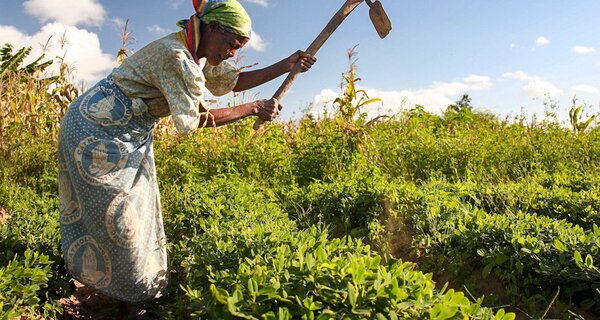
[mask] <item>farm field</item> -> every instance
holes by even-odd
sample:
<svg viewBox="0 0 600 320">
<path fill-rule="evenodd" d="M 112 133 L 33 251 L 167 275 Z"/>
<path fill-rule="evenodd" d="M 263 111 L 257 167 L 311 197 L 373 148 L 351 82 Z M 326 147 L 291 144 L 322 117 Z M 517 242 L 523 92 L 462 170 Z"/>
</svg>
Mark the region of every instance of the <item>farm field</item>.
<svg viewBox="0 0 600 320">
<path fill-rule="evenodd" d="M 155 154 L 171 269 L 169 290 L 147 306 L 152 313 L 164 319 L 547 319 L 597 319 L 600 312 L 600 129 L 575 102 L 567 126 L 551 114 L 544 120 L 521 117 L 505 119 L 478 110 L 466 95 L 438 116 L 418 106 L 395 116 L 368 120 L 360 111 L 366 101 L 356 87 L 352 68 L 345 77 L 345 89 L 328 119 L 305 115 L 297 122 L 269 124 L 265 131 L 253 132 L 251 119 L 221 128 L 199 130 L 187 137 L 174 135 L 172 124 L 164 123 L 156 129 Z M 32 79 L 34 72 L 2 64 L 0 114 L 0 319 L 27 318 L 65 318 L 61 300 L 75 294 L 76 288 L 65 271 L 60 244 L 56 148 L 56 134 L 62 113 L 77 93 L 62 77 L 40 82 Z M 19 56 L 17 51 L 5 53 L 3 62 Z"/>
</svg>

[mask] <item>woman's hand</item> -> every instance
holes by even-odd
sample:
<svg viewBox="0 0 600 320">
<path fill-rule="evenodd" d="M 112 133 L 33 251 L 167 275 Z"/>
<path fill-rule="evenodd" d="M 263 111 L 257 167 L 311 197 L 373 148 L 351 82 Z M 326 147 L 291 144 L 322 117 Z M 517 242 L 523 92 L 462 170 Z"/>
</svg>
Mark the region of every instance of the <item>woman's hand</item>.
<svg viewBox="0 0 600 320">
<path fill-rule="evenodd" d="M 255 106 L 255 114 L 261 119 L 267 121 L 271 121 L 276 118 L 280 111 L 283 107 L 276 98 L 269 99 L 258 100 L 254 102 Z"/>
<path fill-rule="evenodd" d="M 283 61 L 287 64 L 288 72 L 292 70 L 295 65 L 300 62 L 301 71 L 304 72 L 310 69 L 315 62 L 316 62 L 316 58 L 309 54 L 303 51 L 299 50 L 293 54 Z"/>
</svg>

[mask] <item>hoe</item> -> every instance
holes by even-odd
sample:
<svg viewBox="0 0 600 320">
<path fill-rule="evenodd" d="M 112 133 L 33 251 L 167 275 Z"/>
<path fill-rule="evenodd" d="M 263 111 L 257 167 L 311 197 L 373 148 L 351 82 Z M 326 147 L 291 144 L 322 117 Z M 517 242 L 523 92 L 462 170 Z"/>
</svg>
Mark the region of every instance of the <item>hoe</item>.
<svg viewBox="0 0 600 320">
<path fill-rule="evenodd" d="M 331 19 L 327 25 L 310 45 L 305 52 L 315 56 L 317 52 L 329 37 L 352 11 L 365 0 L 347 0 L 344 4 Z M 378 34 L 382 39 L 388 35 L 392 28 L 391 23 L 379 0 L 366 0 L 369 7 L 369 16 Z M 290 88 L 292 84 L 301 72 L 299 65 L 296 65 L 273 96 L 273 98 L 281 100 L 285 94 Z M 261 119 L 257 119 L 253 126 L 254 130 L 259 130 L 266 122 Z"/>
</svg>

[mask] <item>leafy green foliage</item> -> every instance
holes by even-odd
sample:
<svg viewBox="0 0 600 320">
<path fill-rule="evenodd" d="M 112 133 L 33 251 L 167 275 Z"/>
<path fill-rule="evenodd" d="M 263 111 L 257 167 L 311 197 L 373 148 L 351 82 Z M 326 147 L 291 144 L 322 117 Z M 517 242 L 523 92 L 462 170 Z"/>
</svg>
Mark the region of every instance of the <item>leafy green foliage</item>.
<svg viewBox="0 0 600 320">
<path fill-rule="evenodd" d="M 585 185 L 591 181 L 590 177 L 568 177 L 562 174 L 558 174 L 548 177 L 541 175 L 516 182 L 509 182 L 494 184 L 486 184 L 472 185 L 473 197 L 471 203 L 489 212 L 516 212 L 521 211 L 569 221 L 585 229 L 591 229 L 594 224 L 600 225 L 600 195 L 595 186 Z M 566 185 L 562 182 L 571 182 Z"/>
<path fill-rule="evenodd" d="M 342 76 L 345 86 L 342 95 L 334 100 L 334 104 L 337 108 L 336 114 L 338 121 L 341 125 L 354 122 L 358 116 L 362 118 L 358 120 L 364 120 L 365 116 L 360 110 L 363 106 L 382 100 L 378 98 L 369 98 L 366 91 L 357 88 L 357 83 L 361 78 L 357 78 L 356 69 L 356 61 L 355 56 L 357 55 L 356 46 L 347 51 L 349 62 L 349 70 L 344 74 Z"/>
<path fill-rule="evenodd" d="M 58 201 L 57 197 L 51 198 L 47 195 L 40 195 L 30 189 L 13 184 L 7 184 L 3 183 L 0 187 L 0 206 L 12 215 L 6 223 L 0 224 L 0 264 L 12 259 L 15 254 L 23 254 L 28 248 L 43 252 L 54 260 L 61 259 L 62 255 L 59 250 L 59 240 Z"/>
<path fill-rule="evenodd" d="M 574 132 L 580 136 L 590 125 L 594 121 L 596 117 L 595 115 L 589 116 L 586 120 L 582 119 L 581 112 L 583 111 L 584 105 L 577 106 L 576 99 L 573 99 L 573 104 L 569 111 L 569 120 Z"/>
<path fill-rule="evenodd" d="M 166 218 L 167 231 L 184 266 L 193 266 L 196 272 L 193 276 L 198 278 L 200 282 L 205 280 L 205 271 L 208 266 L 219 269 L 236 267 L 241 260 L 260 251 L 265 241 L 294 229 L 295 225 L 280 208 L 274 194 L 269 190 L 263 190 L 259 187 L 234 176 L 218 176 L 209 181 L 185 185 L 172 200 L 165 204 L 171 213 Z M 175 256 L 175 263 L 179 259 Z"/>
<path fill-rule="evenodd" d="M 58 126 L 66 108 L 78 96 L 78 91 L 68 80 L 68 69 L 61 59 L 60 70 L 60 75 L 46 78 L 42 77 L 45 70 L 52 64 L 52 60 L 42 62 L 45 58 L 44 53 L 27 65 L 22 65 L 31 51 L 31 47 L 18 49 L 15 53 L 11 44 L 4 44 L 0 49 L 0 90 L 1 94 L 0 106 L 0 151 L 10 150 L 10 146 L 4 144 L 4 138 L 23 132 L 29 132 L 38 137 L 44 137 L 54 141 L 59 128 Z"/>
<path fill-rule="evenodd" d="M 510 307 L 524 308 L 537 317 L 555 316 L 563 319 L 584 310 L 599 312 L 599 241 L 600 129 L 574 109 L 571 116 L 578 129 L 570 130 L 553 121 L 536 122 L 521 118 L 499 120 L 493 115 L 477 111 L 467 94 L 440 115 L 428 113 L 422 105 L 389 118 L 370 121 L 360 108 L 375 101 L 359 90 L 351 54 L 351 68 L 343 77 L 343 87 L 333 117 L 318 120 L 306 115 L 298 123 L 274 124 L 258 135 L 250 129 L 252 118 L 223 128 L 207 129 L 185 137 L 171 135 L 162 127 L 157 129 L 156 160 L 173 280 L 164 297 L 152 303 L 156 310 L 169 320 L 195 316 L 205 318 L 292 319 L 393 319 L 400 318 L 463 319 L 515 319 L 515 314 L 495 309 L 499 303 L 460 292 L 464 287 L 452 280 L 449 288 L 433 282 L 433 277 L 452 278 L 452 270 L 463 271 L 464 267 L 480 276 L 479 282 L 496 280 L 509 297 Z M 3 94 L 0 100 L 0 271 L 20 277 L 7 277 L 0 287 L 2 317 L 52 315 L 57 309 L 57 299 L 71 293 L 60 247 L 56 170 L 56 134 L 63 110 L 74 96 L 62 73 L 56 81 L 58 91 L 49 92 L 47 86 L 21 66 L 28 49 L 14 53 L 8 46 L 0 52 L 4 77 L 0 82 Z M 401 260 L 384 253 L 403 253 Z M 477 296 L 489 293 L 475 291 Z"/>
<path fill-rule="evenodd" d="M 199 306 L 202 313 L 214 318 L 277 319 L 387 319 L 430 317 L 434 319 L 455 319 L 467 317 L 482 318 L 493 318 L 492 310 L 480 307 L 481 301 L 472 304 L 463 294 L 450 290 L 443 294 L 436 290 L 430 275 L 415 271 L 412 263 L 392 260 L 382 263 L 380 256 L 376 255 L 359 241 L 348 238 L 327 239 L 327 233 L 310 228 L 277 241 L 268 252 L 247 259 L 236 269 L 210 273 L 210 300 L 206 301 L 202 292 L 189 288 L 185 289 L 191 300 Z M 496 318 L 501 318 L 499 313 Z"/>
<path fill-rule="evenodd" d="M 502 212 L 488 213 L 462 200 L 474 197 L 470 189 L 461 184 L 450 184 L 440 181 L 424 185 L 413 203 L 405 209 L 413 214 L 414 222 L 420 232 L 418 238 L 422 248 L 431 255 L 444 255 L 446 263 L 461 265 L 466 262 L 479 263 L 482 267 L 482 273 L 485 278 L 492 273 L 506 284 L 507 289 L 514 299 L 527 299 L 538 295 L 549 296 L 559 288 L 564 299 L 592 309 L 598 307 L 600 296 L 597 291 L 600 286 L 600 278 L 593 261 L 600 258 L 600 230 L 595 224 L 590 231 L 565 221 L 521 212 Z"/>
<path fill-rule="evenodd" d="M 55 316 L 60 311 L 56 307 L 44 302 L 40 298 L 40 292 L 48 286 L 49 279 L 51 278 L 51 262 L 47 256 L 30 250 L 26 250 L 22 258 L 17 255 L 6 266 L 0 267 L 0 319 L 12 319 L 23 315 L 34 319 L 38 314 L 38 309 L 44 306 L 44 312 L 46 316 Z"/>
<path fill-rule="evenodd" d="M 384 202 L 389 192 L 386 182 L 376 168 L 371 167 L 355 172 L 344 172 L 336 177 L 332 177 L 330 181 L 315 181 L 306 187 L 288 190 L 283 197 L 290 213 L 297 212 L 302 223 L 310 225 L 324 222 L 332 225 L 333 233 L 338 235 L 351 234 L 358 236 L 368 237 L 366 227 L 373 221 L 384 215 Z"/>
<path fill-rule="evenodd" d="M 13 47 L 9 44 L 3 44 L 5 45 L 0 50 L 0 78 L 6 80 L 10 72 L 14 72 L 23 71 L 22 81 L 26 81 L 28 77 L 34 76 L 34 73 L 38 72 L 42 72 L 53 63 L 51 60 L 40 63 L 41 60 L 45 58 L 43 54 L 31 63 L 23 67 L 20 67 L 25 59 L 31 51 L 31 47 L 23 48 L 19 49 L 16 53 L 13 53 Z M 56 79 L 56 78 L 49 79 L 50 82 Z"/>
</svg>

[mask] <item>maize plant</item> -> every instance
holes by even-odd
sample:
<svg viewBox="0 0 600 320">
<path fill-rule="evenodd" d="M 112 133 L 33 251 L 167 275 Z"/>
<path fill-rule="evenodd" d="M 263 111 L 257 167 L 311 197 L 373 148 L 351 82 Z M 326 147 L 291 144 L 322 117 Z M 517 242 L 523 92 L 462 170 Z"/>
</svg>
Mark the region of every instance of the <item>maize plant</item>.
<svg viewBox="0 0 600 320">
<path fill-rule="evenodd" d="M 53 64 L 53 60 L 43 61 L 45 54 L 41 55 L 31 63 L 24 65 L 25 60 L 31 52 L 31 47 L 21 48 L 15 52 L 11 44 L 5 44 L 0 50 L 0 136 L 6 137 L 11 128 L 25 128 L 36 136 L 49 136 L 54 139 L 58 131 L 58 125 L 67 107 L 77 96 L 78 92 L 74 86 L 67 80 L 68 68 L 61 59 L 60 76 L 42 78 L 44 71 Z M 0 149 L 3 149 L 3 141 L 0 139 Z"/>
</svg>

